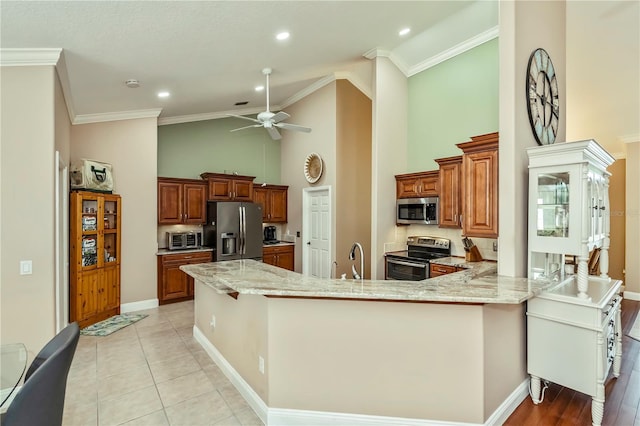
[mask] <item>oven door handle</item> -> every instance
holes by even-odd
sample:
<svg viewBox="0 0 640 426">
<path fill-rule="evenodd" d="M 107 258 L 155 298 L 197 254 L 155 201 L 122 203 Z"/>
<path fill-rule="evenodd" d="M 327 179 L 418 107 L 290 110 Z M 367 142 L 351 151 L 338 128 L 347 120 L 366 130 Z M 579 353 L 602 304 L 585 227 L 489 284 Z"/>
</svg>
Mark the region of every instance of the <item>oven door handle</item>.
<svg viewBox="0 0 640 426">
<path fill-rule="evenodd" d="M 396 264 L 405 266 L 418 268 L 422 269 L 426 269 L 427 265 L 426 264 L 418 263 L 412 263 L 394 260 L 395 259 L 387 259 L 388 263 Z"/>
</svg>

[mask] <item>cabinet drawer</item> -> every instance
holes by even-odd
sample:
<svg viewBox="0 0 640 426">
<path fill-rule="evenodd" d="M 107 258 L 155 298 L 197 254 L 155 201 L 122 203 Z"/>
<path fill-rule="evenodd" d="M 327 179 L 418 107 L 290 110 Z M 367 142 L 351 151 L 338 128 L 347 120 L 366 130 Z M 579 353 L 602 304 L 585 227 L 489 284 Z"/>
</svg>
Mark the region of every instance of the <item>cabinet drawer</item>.
<svg viewBox="0 0 640 426">
<path fill-rule="evenodd" d="M 292 245 L 284 245 L 282 246 L 273 246 L 263 247 L 263 254 L 269 255 L 270 254 L 278 254 L 290 252 L 293 252 L 294 246 Z"/>
<path fill-rule="evenodd" d="M 431 278 L 452 273 L 456 272 L 457 270 L 455 266 L 442 265 L 436 264 L 430 264 L 430 278 Z"/>
<path fill-rule="evenodd" d="M 208 252 L 196 252 L 186 253 L 172 254 L 162 255 L 160 256 L 162 264 L 177 263 L 183 264 L 192 263 L 202 263 L 211 261 L 211 252 L 207 251 Z"/>
</svg>

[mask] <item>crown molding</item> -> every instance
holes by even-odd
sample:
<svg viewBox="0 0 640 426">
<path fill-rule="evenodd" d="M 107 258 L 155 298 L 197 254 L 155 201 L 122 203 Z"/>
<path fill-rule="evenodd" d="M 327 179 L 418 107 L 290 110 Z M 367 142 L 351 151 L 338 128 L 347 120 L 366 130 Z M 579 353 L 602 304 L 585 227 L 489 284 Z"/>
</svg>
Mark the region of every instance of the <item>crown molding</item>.
<svg viewBox="0 0 640 426">
<path fill-rule="evenodd" d="M 499 36 L 499 27 L 496 26 L 486 31 L 468 39 L 448 49 L 409 68 L 409 69 L 406 75 L 409 77 L 425 70 L 476 47 Z"/>
<path fill-rule="evenodd" d="M 631 134 L 633 135 L 628 135 L 620 136 L 618 139 L 619 141 L 624 143 L 627 144 L 631 143 L 640 142 L 640 134 Z"/>
<path fill-rule="evenodd" d="M 380 57 L 386 57 L 403 73 L 405 77 L 409 77 L 408 73 L 409 69 L 408 65 L 392 52 L 384 49 L 373 48 L 363 54 L 363 58 L 364 57 L 371 60 Z"/>
<path fill-rule="evenodd" d="M 159 108 L 157 109 L 151 109 L 104 113 L 90 114 L 76 115 L 72 121 L 72 125 L 95 123 L 101 122 L 116 121 L 147 118 L 157 118 L 163 109 Z"/>
<path fill-rule="evenodd" d="M 0 51 L 0 66 L 56 66 L 63 50 L 62 48 L 2 48 Z"/>
</svg>

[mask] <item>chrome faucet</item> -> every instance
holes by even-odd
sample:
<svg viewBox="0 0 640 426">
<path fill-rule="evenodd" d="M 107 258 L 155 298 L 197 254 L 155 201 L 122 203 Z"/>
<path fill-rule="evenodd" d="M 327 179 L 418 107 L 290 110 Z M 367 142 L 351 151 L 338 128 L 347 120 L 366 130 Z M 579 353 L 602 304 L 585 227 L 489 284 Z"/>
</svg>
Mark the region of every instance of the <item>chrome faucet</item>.
<svg viewBox="0 0 640 426">
<path fill-rule="evenodd" d="M 360 254 L 360 271 L 362 275 L 358 274 L 357 269 L 356 271 L 355 265 L 352 264 L 352 273 L 354 279 L 364 279 L 364 256 L 363 249 L 360 243 L 356 242 L 353 245 L 349 254 L 349 260 L 355 260 L 355 252 L 358 247 Z"/>
</svg>

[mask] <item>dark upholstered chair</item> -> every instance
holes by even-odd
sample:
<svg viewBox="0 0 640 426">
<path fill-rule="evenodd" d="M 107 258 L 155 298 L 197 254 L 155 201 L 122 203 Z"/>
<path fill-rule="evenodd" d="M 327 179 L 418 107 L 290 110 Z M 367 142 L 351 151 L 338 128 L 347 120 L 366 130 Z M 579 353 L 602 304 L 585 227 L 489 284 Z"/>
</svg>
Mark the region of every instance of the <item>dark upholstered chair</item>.
<svg viewBox="0 0 640 426">
<path fill-rule="evenodd" d="M 63 414 L 66 386 L 68 374 L 79 339 L 79 326 L 75 322 L 69 325 L 48 342 L 30 365 L 25 376 L 24 384 L 8 407 L 7 412 L 3 414 L 0 423 L 4 426 L 20 426 L 61 425 Z"/>
</svg>

